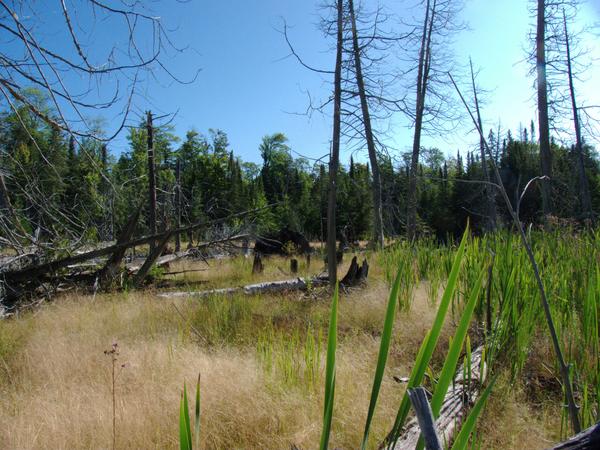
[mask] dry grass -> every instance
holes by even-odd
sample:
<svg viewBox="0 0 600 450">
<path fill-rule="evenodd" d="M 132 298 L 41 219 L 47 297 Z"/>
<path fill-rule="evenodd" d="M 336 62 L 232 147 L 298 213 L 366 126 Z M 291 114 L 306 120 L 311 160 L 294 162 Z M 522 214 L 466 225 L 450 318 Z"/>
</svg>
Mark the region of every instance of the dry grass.
<svg viewBox="0 0 600 450">
<path fill-rule="evenodd" d="M 21 317 L 0 323 L 0 371 L 5 375 L 0 382 L 0 447 L 15 449 L 50 448 L 56 449 L 110 448 L 112 440 L 110 360 L 104 353 L 116 340 L 121 351 L 117 362 L 123 365 L 117 383 L 117 448 L 177 448 L 179 396 L 184 379 L 192 386 L 199 371 L 202 375 L 202 448 L 288 448 L 292 443 L 304 448 L 314 448 L 319 439 L 322 417 L 323 351 L 315 387 L 302 382 L 286 383 L 277 370 L 266 370 L 257 347 L 258 339 L 273 331 L 297 335 L 302 346 L 308 331 L 325 331 L 329 307 L 328 297 L 308 297 L 300 293 L 271 297 L 241 297 L 175 301 L 183 319 L 168 300 L 159 299 L 150 292 L 92 296 L 67 296 Z M 338 366 L 332 447 L 357 448 L 361 438 L 369 400 L 388 290 L 376 265 L 372 264 L 369 289 L 355 290 L 343 296 L 340 303 Z M 371 434 L 373 449 L 391 427 L 404 387 L 394 382 L 391 375 L 407 376 L 417 350 L 436 312 L 429 303 L 425 287 L 417 291 L 411 312 L 398 314 L 390 357 Z M 533 415 L 518 408 L 519 395 L 502 393 L 503 397 L 492 396 L 491 408 L 479 430 L 486 435 L 484 448 L 534 448 L 533 439 L 509 441 L 495 422 L 500 416 L 508 428 L 531 423 Z M 247 282 L 251 263 L 241 259 L 213 263 L 210 271 L 194 273 L 212 287 Z M 276 267 L 288 267 L 283 259 L 274 259 L 260 279 L 289 277 Z M 442 335 L 440 349 L 445 352 L 451 329 L 447 327 Z M 273 345 L 273 350 L 281 360 L 291 357 L 286 350 Z M 529 436 L 547 436 L 544 417 L 538 419 L 540 432 Z M 321 266 L 313 262 L 315 272 Z"/>
</svg>

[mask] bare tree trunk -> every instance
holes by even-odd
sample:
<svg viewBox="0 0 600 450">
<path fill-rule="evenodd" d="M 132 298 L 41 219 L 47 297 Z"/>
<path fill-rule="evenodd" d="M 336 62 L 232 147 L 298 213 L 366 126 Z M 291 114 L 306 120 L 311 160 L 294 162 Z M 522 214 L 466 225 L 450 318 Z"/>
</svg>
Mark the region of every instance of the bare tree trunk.
<svg viewBox="0 0 600 450">
<path fill-rule="evenodd" d="M 538 0 L 537 5 L 537 23 L 536 46 L 537 88 L 538 110 L 538 123 L 541 167 L 542 175 L 550 178 L 552 175 L 552 163 L 550 143 L 547 89 L 545 48 L 545 0 Z M 552 203 L 549 180 L 545 178 L 542 182 L 542 204 L 543 214 L 548 216 L 552 211 Z"/>
<path fill-rule="evenodd" d="M 409 176 L 408 197 L 407 226 L 407 236 L 410 241 L 416 239 L 417 203 L 417 174 L 419 162 L 420 146 L 426 95 L 429 72 L 429 65 L 431 58 L 431 36 L 434 20 L 436 4 L 436 0 L 433 0 L 433 5 L 432 7 L 429 0 L 427 0 L 426 7 L 426 12 L 423 24 L 423 32 L 418 64 L 415 127 Z"/>
<path fill-rule="evenodd" d="M 342 58 L 343 34 L 343 5 L 342 0 L 337 0 L 337 34 L 336 59 L 334 81 L 334 101 L 333 124 L 333 132 L 332 143 L 329 166 L 329 190 L 328 203 L 327 226 L 327 245 L 329 284 L 334 287 L 337 282 L 336 237 L 336 205 L 337 175 L 339 164 L 340 136 L 341 124 L 341 80 Z"/>
<path fill-rule="evenodd" d="M 149 216 L 149 233 L 152 235 L 157 233 L 156 210 L 156 184 L 155 163 L 153 139 L 153 130 L 152 115 L 151 111 L 147 111 L 147 154 L 148 170 Z M 154 242 L 150 241 L 150 254 L 154 247 Z"/>
<path fill-rule="evenodd" d="M 359 45 L 353 0 L 349 0 L 349 7 L 351 20 L 354 60 L 356 74 L 356 78 L 360 100 L 362 113 L 363 123 L 373 178 L 373 186 L 372 190 L 373 202 L 373 242 L 377 248 L 383 248 L 384 240 L 382 208 L 381 178 L 372 129 L 370 115 L 366 95 L 364 81 L 362 71 L 361 57 L 360 55 L 361 49 Z"/>
<path fill-rule="evenodd" d="M 175 198 L 176 220 L 176 228 L 181 228 L 181 163 L 179 157 L 176 162 L 176 183 Z M 181 242 L 180 233 L 175 233 L 175 251 L 179 252 L 181 248 Z"/>
<path fill-rule="evenodd" d="M 481 162 L 484 181 L 486 182 L 484 189 L 486 200 L 487 219 L 488 219 L 485 229 L 488 231 L 494 231 L 496 228 L 496 215 L 495 192 L 490 184 L 490 180 L 483 137 L 480 136 L 480 148 Z M 478 124 L 480 129 L 483 130 L 482 122 L 478 100 L 477 92 L 474 75 L 472 63 L 470 58 L 470 65 L 472 85 L 473 89 L 475 106 Z"/>
<path fill-rule="evenodd" d="M 593 215 L 589 185 L 585 168 L 583 150 L 583 145 L 581 133 L 581 128 L 574 86 L 572 70 L 570 46 L 569 36 L 567 26 L 566 16 L 563 9 L 563 21 L 565 37 L 569 87 L 572 106 L 574 125 L 576 136 L 576 143 L 577 163 L 580 187 L 581 191 L 581 204 L 585 219 L 593 221 Z"/>
</svg>

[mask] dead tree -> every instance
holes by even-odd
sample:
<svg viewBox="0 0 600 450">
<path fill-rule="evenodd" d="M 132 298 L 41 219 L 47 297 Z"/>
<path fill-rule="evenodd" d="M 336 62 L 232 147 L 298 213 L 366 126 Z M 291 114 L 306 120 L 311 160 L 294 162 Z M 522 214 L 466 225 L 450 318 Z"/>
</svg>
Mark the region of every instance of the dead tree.
<svg viewBox="0 0 600 450">
<path fill-rule="evenodd" d="M 384 242 L 382 205 L 382 196 L 381 177 L 373 133 L 362 68 L 361 57 L 362 50 L 359 41 L 353 0 L 349 0 L 349 7 L 352 35 L 352 42 L 356 80 L 361 107 L 362 119 L 372 173 L 373 179 L 372 195 L 373 199 L 373 242 L 377 248 L 383 248 Z"/>
<path fill-rule="evenodd" d="M 496 216 L 495 191 L 493 187 L 490 183 L 490 179 L 484 143 L 482 138 L 480 136 L 479 145 L 483 178 L 486 183 L 484 185 L 484 190 L 486 201 L 486 214 L 488 221 L 486 225 L 486 229 L 493 232 L 496 228 Z M 469 59 L 472 85 L 476 115 L 478 123 L 480 129 L 483 129 L 480 107 L 475 80 L 475 76 L 471 59 Z"/>
<path fill-rule="evenodd" d="M 576 151 L 577 165 L 581 198 L 581 205 L 585 219 L 593 221 L 594 219 L 588 180 L 585 169 L 583 147 L 582 131 L 579 116 L 579 112 L 576 99 L 572 66 L 572 62 L 570 41 L 567 23 L 567 16 L 563 8 L 563 19 L 566 60 L 569 91 L 571 102 L 576 143 L 575 147 Z"/>
<path fill-rule="evenodd" d="M 424 16 L 418 42 L 419 51 L 416 68 L 417 77 L 416 82 L 411 88 L 415 88 L 415 102 L 412 110 L 408 107 L 403 110 L 414 122 L 414 129 L 407 195 L 407 236 L 409 240 L 415 240 L 417 233 L 417 212 L 418 200 L 417 183 L 419 175 L 419 162 L 421 147 L 421 140 L 425 123 L 430 127 L 440 126 L 439 132 L 443 128 L 442 123 L 452 123 L 456 109 L 450 106 L 450 96 L 446 91 L 449 86 L 446 79 L 442 74 L 448 71 L 452 61 L 451 55 L 443 48 L 455 33 L 463 28 L 462 24 L 457 21 L 457 16 L 462 6 L 462 2 L 450 0 L 427 0 L 424 4 Z"/>
<path fill-rule="evenodd" d="M 108 142 L 128 125 L 138 84 L 145 81 L 147 76 L 156 77 L 164 76 L 178 82 L 177 76 L 170 72 L 162 56 L 172 57 L 183 50 L 177 48 L 162 19 L 152 12 L 144 2 L 130 2 L 119 0 L 108 2 L 94 0 L 77 4 L 77 12 L 72 2 L 58 2 L 59 22 L 54 15 L 47 15 L 47 5 L 37 2 L 9 0 L 0 2 L 0 37 L 11 44 L 3 50 L 3 72 L 0 76 L 0 94 L 11 111 L 31 146 L 48 165 L 48 171 L 56 171 L 45 154 L 44 146 L 37 142 L 35 130 L 31 130 L 29 118 L 43 122 L 57 135 L 66 134 L 79 144 L 81 155 L 103 182 L 102 196 L 105 200 L 93 205 L 102 211 L 97 217 L 105 216 L 104 222 L 111 220 L 110 229 L 105 222 L 100 224 L 101 237 L 112 236 L 114 216 L 114 200 L 118 193 L 107 173 L 103 160 L 98 161 L 94 145 L 92 150 L 81 144 L 85 141 Z M 17 252 L 31 246 L 49 256 L 57 252 L 68 252 L 85 242 L 89 243 L 89 228 L 99 223 L 80 219 L 72 210 L 83 211 L 90 206 L 80 202 L 66 207 L 48 202 L 48 194 L 32 175 L 15 163 L 15 173 L 4 173 L 12 198 L 18 192 L 27 202 L 27 211 L 20 207 L 14 212 L 23 227 L 14 226 L 7 231 L 8 240 Z M 116 119 L 116 126 L 104 135 L 89 117 L 97 115 L 99 110 L 109 110 Z M 48 101 L 48 107 L 41 107 L 34 96 L 28 95 L 27 87 L 38 89 Z M 114 40 L 98 39 L 96 30 L 113 30 Z M 101 85 L 103 89 L 81 89 L 82 80 L 90 86 Z M 1 166 L 11 155 L 1 154 Z M 4 221 L 0 220 L 4 238 Z"/>
<path fill-rule="evenodd" d="M 150 234 L 157 234 L 156 195 L 156 179 L 155 168 L 154 147 L 153 136 L 154 132 L 152 120 L 152 112 L 148 110 L 146 124 L 147 132 L 147 154 L 148 176 L 148 202 L 149 214 L 148 212 Z M 150 241 L 150 252 L 151 254 L 154 247 L 154 243 Z"/>
<path fill-rule="evenodd" d="M 548 110 L 548 94 L 545 45 L 546 45 L 545 30 L 546 32 L 546 17 L 545 12 L 546 4 L 546 0 L 537 0 L 536 39 L 536 63 L 537 85 L 538 125 L 539 138 L 541 171 L 542 175 L 549 178 L 542 181 L 542 206 L 544 217 L 552 212 L 552 202 L 550 186 L 550 180 L 552 176 L 552 158 L 550 144 L 550 130 Z"/>
<path fill-rule="evenodd" d="M 179 157 L 176 162 L 176 175 L 175 198 L 176 229 L 181 227 L 181 162 Z M 175 251 L 179 252 L 181 248 L 181 240 L 180 233 L 175 233 Z"/>
<path fill-rule="evenodd" d="M 336 241 L 336 217 L 337 183 L 337 174 L 339 166 L 341 116 L 342 51 L 343 43 L 343 4 L 342 0 L 336 0 L 337 21 L 336 60 L 335 67 L 334 82 L 333 125 L 333 133 L 329 166 L 329 185 L 327 219 L 327 247 L 329 280 L 330 286 L 335 287 L 337 280 Z"/>
</svg>

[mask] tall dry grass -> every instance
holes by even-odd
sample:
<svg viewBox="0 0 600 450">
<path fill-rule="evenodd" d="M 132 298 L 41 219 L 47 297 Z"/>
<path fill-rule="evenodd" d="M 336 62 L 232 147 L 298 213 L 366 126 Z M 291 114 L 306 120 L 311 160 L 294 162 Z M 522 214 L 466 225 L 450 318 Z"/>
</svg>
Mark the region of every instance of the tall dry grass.
<svg viewBox="0 0 600 450">
<path fill-rule="evenodd" d="M 202 448 L 257 448 L 282 449 L 294 444 L 307 449 L 316 447 L 321 432 L 324 364 L 321 360 L 315 388 L 302 383 L 285 383 L 277 369 L 267 370 L 257 348 L 257 340 L 268 331 L 301 335 L 300 344 L 309 331 L 316 333 L 327 325 L 328 297 L 311 297 L 297 292 L 282 296 L 218 298 L 205 301 L 159 299 L 150 292 L 91 296 L 69 295 L 15 319 L 0 322 L 0 447 L 10 449 L 39 449 L 111 448 L 112 441 L 111 361 L 104 353 L 116 341 L 120 352 L 118 359 L 116 438 L 117 448 L 178 448 L 178 405 L 183 380 L 192 386 L 199 371 L 202 375 Z M 356 449 L 360 443 L 368 407 L 388 292 L 381 269 L 372 263 L 370 287 L 343 295 L 340 301 L 335 411 L 330 446 Z M 428 290 L 424 286 L 417 288 L 410 311 L 399 313 L 396 319 L 389 361 L 371 431 L 372 443 L 379 442 L 390 429 L 405 387 L 391 376 L 408 376 L 419 346 L 436 313 L 436 306 L 430 304 Z M 221 264 L 211 283 L 224 283 L 240 261 Z M 492 448 L 522 448 L 496 434 L 488 440 Z M 440 336 L 440 355 L 445 353 L 451 331 L 449 324 Z M 290 357 L 285 349 L 273 345 L 273 350 L 282 361 Z M 498 410 L 519 418 L 516 408 Z"/>
</svg>

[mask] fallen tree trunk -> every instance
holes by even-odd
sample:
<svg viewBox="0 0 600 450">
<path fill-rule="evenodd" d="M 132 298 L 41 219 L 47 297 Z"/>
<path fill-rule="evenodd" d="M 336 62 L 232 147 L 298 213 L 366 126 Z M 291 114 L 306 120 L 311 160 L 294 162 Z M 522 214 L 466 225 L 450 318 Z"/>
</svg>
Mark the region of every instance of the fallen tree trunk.
<svg viewBox="0 0 600 450">
<path fill-rule="evenodd" d="M 453 383 L 445 397 L 436 423 L 437 434 L 442 442 L 451 443 L 455 433 L 459 430 L 462 423 L 468 414 L 470 408 L 479 396 L 481 383 L 485 376 L 485 367 L 482 374 L 482 346 L 472 352 L 470 362 L 471 374 L 464 379 L 464 364 L 459 367 Z M 418 443 L 421 432 L 417 419 L 413 417 L 407 424 L 403 433 L 393 447 L 388 447 L 396 450 L 414 450 Z M 384 443 L 380 448 L 388 448 Z"/>
<path fill-rule="evenodd" d="M 237 293 L 242 293 L 246 295 L 251 295 L 298 290 L 307 290 L 309 286 L 321 286 L 326 285 L 329 281 L 329 276 L 317 276 L 310 278 L 297 278 L 279 281 L 274 281 L 252 284 L 246 286 L 198 291 L 183 292 L 185 291 L 161 293 L 156 295 L 163 298 L 194 297 L 198 297 L 202 298 L 214 295 L 231 295 Z M 340 284 L 346 287 L 354 286 L 361 282 L 365 281 L 368 274 L 368 266 L 366 258 L 360 268 L 356 262 L 356 256 L 347 273 Z M 348 285 L 344 285 L 343 280 L 347 280 Z"/>
<path fill-rule="evenodd" d="M 247 295 L 254 295 L 264 293 L 269 293 L 299 290 L 307 290 L 309 284 L 313 286 L 320 286 L 328 283 L 328 277 L 315 277 L 313 278 L 299 278 L 277 281 L 252 284 L 238 287 L 185 292 L 169 292 L 157 294 L 159 297 L 166 298 L 191 297 L 198 297 L 202 298 L 215 295 L 231 295 L 239 293 Z"/>
<path fill-rule="evenodd" d="M 214 225 L 266 208 L 261 208 L 256 210 L 235 214 L 219 219 L 211 221 L 200 222 L 196 224 L 155 234 L 140 237 L 124 243 L 118 243 L 94 250 L 73 255 L 67 257 L 44 263 L 23 268 L 18 270 L 2 272 L 7 283 L 28 280 L 44 274 L 62 269 L 70 265 L 77 264 L 88 260 L 113 254 L 117 251 L 150 243 L 155 241 L 164 239 L 166 235 L 171 235 L 175 233 L 183 233 L 210 225 Z M 206 243 L 196 246 L 195 249 L 203 248 L 230 240 L 240 239 L 244 235 L 234 236 L 234 237 Z"/>
</svg>

